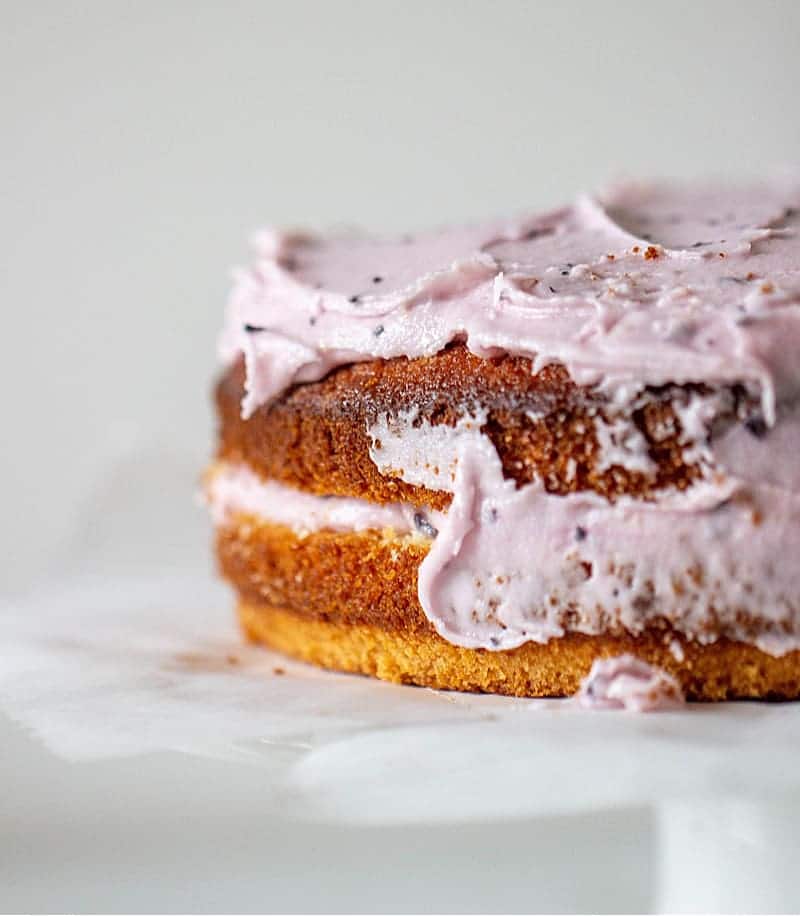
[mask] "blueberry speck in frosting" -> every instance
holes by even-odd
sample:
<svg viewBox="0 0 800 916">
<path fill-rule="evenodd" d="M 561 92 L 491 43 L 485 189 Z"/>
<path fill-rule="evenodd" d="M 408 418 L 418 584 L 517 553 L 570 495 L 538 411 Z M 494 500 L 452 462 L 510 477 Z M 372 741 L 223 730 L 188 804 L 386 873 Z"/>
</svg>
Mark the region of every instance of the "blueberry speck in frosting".
<svg viewBox="0 0 800 916">
<path fill-rule="evenodd" d="M 372 281 L 374 284 L 378 284 L 382 282 L 383 281 L 383 277 L 376 275 L 377 276 L 373 276 Z"/>
<path fill-rule="evenodd" d="M 250 324 L 244 324 L 244 329 L 246 333 L 256 333 L 264 331 L 266 329 L 263 327 L 257 326 Z"/>
<path fill-rule="evenodd" d="M 380 336 L 384 331 L 385 330 L 383 325 L 379 324 L 373 331 L 373 335 L 376 337 Z"/>
<path fill-rule="evenodd" d="M 357 304 L 359 301 L 360 297 L 356 294 L 349 297 L 348 301 L 352 304 Z"/>
<path fill-rule="evenodd" d="M 582 526 L 577 526 L 575 530 L 575 537 L 577 541 L 582 541 L 586 539 L 588 531 Z"/>
<path fill-rule="evenodd" d="M 745 427 L 753 436 L 760 439 L 765 437 L 767 435 L 768 429 L 766 422 L 761 416 L 754 416 L 745 421 Z"/>
<path fill-rule="evenodd" d="M 428 520 L 423 513 L 417 512 L 414 516 L 414 524 L 418 531 L 428 537 L 433 539 L 438 535 L 438 531 Z"/>
<path fill-rule="evenodd" d="M 564 276 L 568 276 L 569 274 L 569 270 L 565 269 L 563 270 L 561 270 L 561 275 Z"/>
<path fill-rule="evenodd" d="M 556 292 L 555 288 L 551 285 L 549 285 L 549 289 L 551 293 L 555 294 Z"/>
<path fill-rule="evenodd" d="M 309 323 L 311 326 L 315 326 L 318 319 L 314 316 L 310 316 L 309 319 Z"/>
</svg>

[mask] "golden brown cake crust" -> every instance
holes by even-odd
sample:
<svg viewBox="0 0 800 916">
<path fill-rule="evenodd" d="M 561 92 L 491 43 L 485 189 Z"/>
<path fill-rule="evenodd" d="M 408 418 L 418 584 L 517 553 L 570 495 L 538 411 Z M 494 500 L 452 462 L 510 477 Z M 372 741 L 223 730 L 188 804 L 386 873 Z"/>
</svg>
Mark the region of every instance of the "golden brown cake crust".
<svg viewBox="0 0 800 916">
<path fill-rule="evenodd" d="M 299 385 L 245 421 L 240 416 L 245 371 L 241 363 L 230 368 L 217 385 L 216 399 L 220 425 L 219 458 L 244 462 L 262 475 L 316 494 L 356 496 L 378 502 L 409 501 L 439 509 L 449 506 L 450 494 L 432 491 L 381 475 L 369 455 L 370 440 L 366 428 L 380 416 L 414 408 L 429 422 L 453 424 L 466 412 L 481 406 L 489 412 L 484 429 L 500 454 L 505 476 L 522 484 L 541 477 L 549 491 L 560 494 L 588 489 L 612 499 L 623 493 L 644 497 L 669 486 L 683 489 L 699 476 L 698 466 L 685 463 L 680 444 L 681 429 L 672 403 L 697 388 L 670 386 L 649 390 L 629 417 L 646 439 L 657 470 L 654 478 L 619 466 L 601 469 L 593 416 L 607 412 L 608 406 L 594 391 L 574 385 L 563 366 L 551 365 L 533 375 L 530 360 L 518 357 L 478 358 L 457 344 L 429 358 L 378 360 L 342 367 L 319 382 Z M 742 394 L 732 395 L 732 413 Z"/>
<path fill-rule="evenodd" d="M 388 680 L 440 688 L 534 696 L 562 696 L 574 693 L 594 659 L 628 652 L 675 675 L 690 698 L 706 700 L 746 697 L 785 699 L 800 697 L 800 651 L 775 659 L 754 647 L 722 637 L 707 646 L 685 639 L 665 624 L 636 635 L 620 631 L 594 636 L 572 633 L 543 645 L 529 643 L 510 651 L 469 650 L 452 645 L 437 634 L 420 607 L 416 593 L 418 567 L 427 550 L 427 541 L 412 537 L 399 538 L 388 532 L 339 533 L 326 530 L 299 537 L 286 528 L 240 517 L 217 532 L 217 551 L 222 572 L 238 591 L 240 620 L 249 637 L 300 659 L 334 669 L 372 675 Z"/>
<path fill-rule="evenodd" d="M 243 601 L 288 608 L 305 617 L 323 620 L 336 620 L 343 624 L 372 624 L 384 629 L 434 634 L 434 630 L 419 604 L 416 593 L 418 567 L 427 552 L 427 543 L 421 539 L 394 537 L 392 532 L 383 533 L 372 531 L 346 533 L 322 530 L 300 538 L 287 528 L 241 517 L 217 531 L 217 554 L 222 575 L 234 585 Z"/>
<path fill-rule="evenodd" d="M 791 700 L 800 696 L 800 651 L 776 659 L 750 646 L 725 640 L 707 647 L 677 639 L 684 651 L 684 661 L 678 662 L 659 633 L 636 636 L 587 636 L 572 633 L 543 645 L 528 643 L 514 650 L 497 652 L 459 648 L 433 633 L 392 631 L 372 625 L 309 618 L 288 610 L 241 600 L 238 607 L 240 622 L 248 638 L 296 658 L 329 669 L 374 676 L 387 681 L 437 688 L 531 697 L 558 697 L 574 695 L 595 659 L 629 653 L 676 676 L 688 699 L 710 701 L 750 698 Z"/>
</svg>

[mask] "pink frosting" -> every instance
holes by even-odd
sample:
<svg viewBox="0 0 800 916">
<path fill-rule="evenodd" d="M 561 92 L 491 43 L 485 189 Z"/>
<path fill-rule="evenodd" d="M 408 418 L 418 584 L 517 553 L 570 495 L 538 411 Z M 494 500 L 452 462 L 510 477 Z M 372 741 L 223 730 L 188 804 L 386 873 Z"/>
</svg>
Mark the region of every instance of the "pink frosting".
<svg viewBox="0 0 800 916">
<path fill-rule="evenodd" d="M 690 402 L 683 411 L 700 426 L 686 446 L 701 460 L 706 477 L 685 491 L 667 490 L 651 501 L 622 497 L 612 504 L 591 491 L 562 496 L 548 493 L 539 480 L 520 488 L 503 476 L 501 461 L 490 439 L 480 431 L 484 416 L 464 417 L 455 428 L 422 424 L 413 415 L 385 418 L 370 429 L 374 442 L 372 458 L 383 473 L 402 467 L 404 480 L 453 493 L 453 500 L 419 572 L 419 601 L 439 633 L 449 641 L 470 648 L 511 649 L 527 641 L 545 642 L 568 631 L 597 634 L 620 625 L 634 635 L 665 619 L 681 634 L 707 644 L 721 635 L 749 642 L 776 656 L 800 647 L 800 564 L 783 559 L 800 555 L 800 491 L 792 489 L 795 458 L 800 448 L 800 410 L 781 417 L 779 438 L 746 434 L 751 441 L 741 452 L 730 444 L 740 436 L 739 426 L 720 437 L 719 451 L 731 459 L 728 467 L 716 457 L 717 445 L 711 436 L 716 399 L 711 396 Z"/>
<path fill-rule="evenodd" d="M 627 654 L 607 659 L 599 659 L 594 662 L 589 673 L 581 684 L 577 697 L 579 704 L 590 709 L 623 709 L 636 712 L 648 712 L 680 709 L 684 704 L 685 700 L 679 684 L 671 675 L 631 655 Z"/>
<path fill-rule="evenodd" d="M 743 382 L 760 392 L 767 422 L 772 422 L 776 397 L 797 393 L 800 383 L 795 355 L 800 344 L 800 183 L 723 188 L 630 185 L 553 212 L 511 221 L 391 241 L 263 232 L 255 238 L 255 266 L 238 274 L 220 347 L 226 361 L 244 352 L 247 368 L 246 416 L 294 383 L 319 379 L 334 367 L 362 359 L 432 355 L 457 338 L 482 357 L 506 352 L 533 357 L 537 366 L 556 361 L 564 363 L 579 383 L 603 383 L 611 390 L 632 383 Z"/>
<path fill-rule="evenodd" d="M 325 529 L 337 531 L 354 531 L 390 529 L 401 535 L 413 533 L 428 538 L 434 536 L 443 518 L 442 514 L 428 509 L 420 509 L 406 503 L 378 504 L 354 498 L 312 495 L 271 480 L 263 480 L 247 467 L 239 464 L 223 464 L 212 472 L 206 486 L 206 498 L 216 525 L 226 525 L 239 514 L 286 526 L 300 534 Z"/>
<path fill-rule="evenodd" d="M 775 184 L 740 188 L 626 186 L 545 215 L 391 242 L 263 233 L 258 239 L 256 265 L 238 276 L 221 345 L 226 361 L 244 352 L 247 370 L 246 416 L 293 384 L 320 378 L 337 365 L 362 359 L 431 355 L 456 338 L 481 357 L 505 352 L 530 356 L 535 367 L 561 361 L 578 381 L 606 391 L 610 410 L 594 421 L 604 466 L 653 471 L 647 444 L 626 418 L 646 385 L 692 382 L 708 386 L 677 405 L 686 458 L 701 464 L 704 479 L 684 492 L 667 491 L 649 502 L 622 497 L 612 505 L 593 492 L 553 496 L 537 481 L 519 488 L 503 478 L 500 460 L 481 428 L 484 417 L 466 415 L 456 429 L 432 427 L 413 415 L 379 418 L 373 429 L 373 459 L 381 472 L 454 493 L 450 510 L 437 521 L 438 534 L 419 572 L 419 601 L 438 632 L 456 645 L 500 650 L 570 632 L 598 633 L 620 625 L 634 634 L 665 617 L 682 635 L 707 643 L 722 635 L 750 642 L 776 655 L 800 648 L 800 531 L 800 234 L 800 186 Z M 723 386 L 743 385 L 757 406 L 739 425 L 715 423 L 729 406 Z"/>
</svg>

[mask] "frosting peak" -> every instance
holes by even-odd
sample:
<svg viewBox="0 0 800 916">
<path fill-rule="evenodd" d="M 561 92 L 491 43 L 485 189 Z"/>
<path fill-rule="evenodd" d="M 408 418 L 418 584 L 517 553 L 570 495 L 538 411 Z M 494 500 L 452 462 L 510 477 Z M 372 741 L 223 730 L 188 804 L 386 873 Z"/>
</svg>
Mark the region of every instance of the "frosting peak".
<svg viewBox="0 0 800 916">
<path fill-rule="evenodd" d="M 246 416 L 293 384 L 317 380 L 340 364 L 376 358 L 429 356 L 458 339 L 480 357 L 506 352 L 533 358 L 536 366 L 562 361 L 578 383 L 608 385 L 681 383 L 744 384 L 761 398 L 767 424 L 774 422 L 776 400 L 800 395 L 796 355 L 800 345 L 800 182 L 723 187 L 628 184 L 548 213 L 390 240 L 265 231 L 256 236 L 254 266 L 237 274 L 220 351 L 227 362 L 244 353 L 248 385 L 242 408 Z"/>
</svg>

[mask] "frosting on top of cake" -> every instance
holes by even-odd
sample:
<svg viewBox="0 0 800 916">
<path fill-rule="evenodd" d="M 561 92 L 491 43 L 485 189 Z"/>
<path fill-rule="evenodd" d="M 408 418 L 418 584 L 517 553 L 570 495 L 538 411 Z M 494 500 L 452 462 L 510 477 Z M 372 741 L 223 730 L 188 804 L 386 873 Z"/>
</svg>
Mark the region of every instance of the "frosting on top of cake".
<svg viewBox="0 0 800 916">
<path fill-rule="evenodd" d="M 430 356 L 457 339 L 480 357 L 509 353 L 533 358 L 535 368 L 561 361 L 579 384 L 604 384 L 612 397 L 625 398 L 633 385 L 674 383 L 744 384 L 761 400 L 765 424 L 773 425 L 777 401 L 800 393 L 800 180 L 727 186 L 652 184 L 626 184 L 552 212 L 390 240 L 264 231 L 255 236 L 255 263 L 237 274 L 219 350 L 227 362 L 244 353 L 247 377 L 243 410 L 245 417 L 295 383 L 318 380 L 338 365 L 375 358 Z"/>
</svg>

